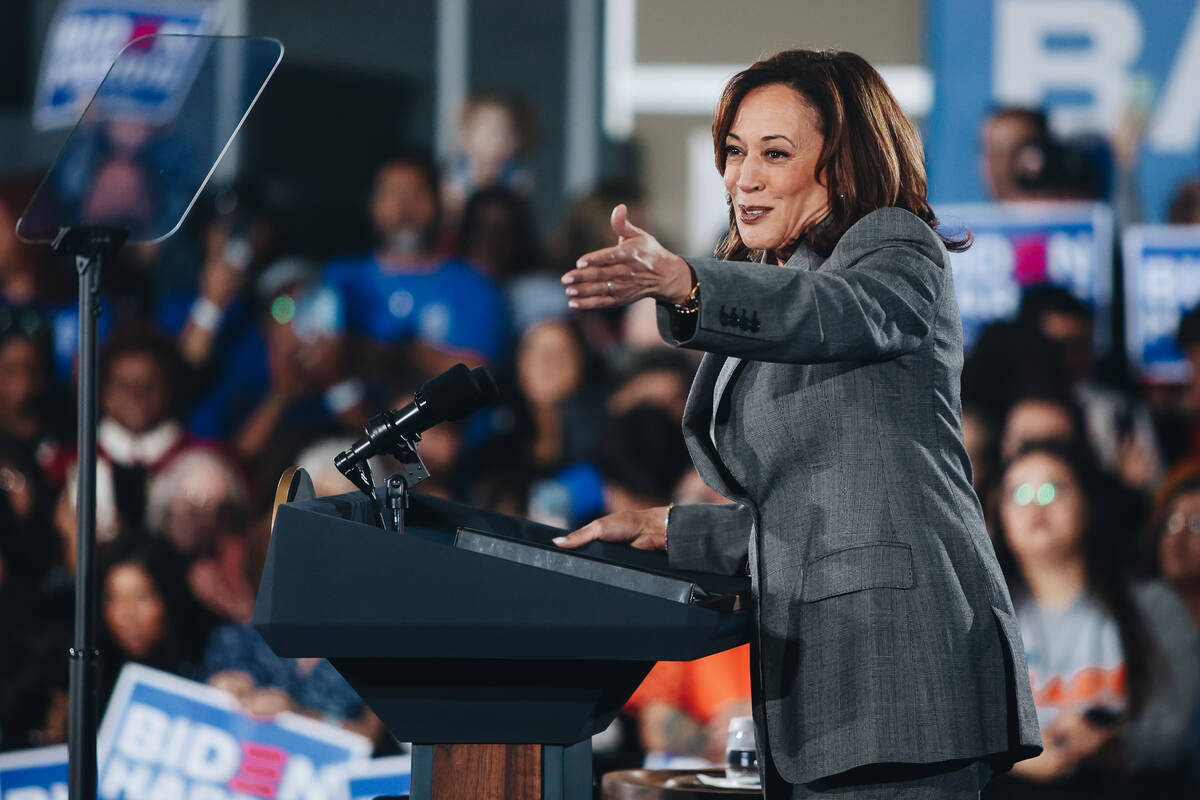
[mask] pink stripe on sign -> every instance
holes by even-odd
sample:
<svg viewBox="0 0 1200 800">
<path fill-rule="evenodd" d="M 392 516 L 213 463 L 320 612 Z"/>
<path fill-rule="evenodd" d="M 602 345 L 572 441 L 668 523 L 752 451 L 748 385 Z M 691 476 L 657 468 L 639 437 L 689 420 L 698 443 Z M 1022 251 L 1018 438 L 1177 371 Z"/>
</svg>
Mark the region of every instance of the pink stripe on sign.
<svg viewBox="0 0 1200 800">
<path fill-rule="evenodd" d="M 281 780 L 284 766 L 288 758 L 288 754 L 284 749 L 252 742 L 243 742 L 241 747 L 242 751 L 242 759 L 238 773 L 229 781 L 229 787 L 235 791 L 263 798 L 274 798 Z"/>
</svg>

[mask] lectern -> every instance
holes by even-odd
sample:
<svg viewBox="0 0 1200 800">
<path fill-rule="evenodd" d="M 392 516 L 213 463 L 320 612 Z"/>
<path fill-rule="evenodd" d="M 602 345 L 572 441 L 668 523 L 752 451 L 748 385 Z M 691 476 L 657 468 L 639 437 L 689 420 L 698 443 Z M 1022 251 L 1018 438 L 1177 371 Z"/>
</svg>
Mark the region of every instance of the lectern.
<svg viewBox="0 0 1200 800">
<path fill-rule="evenodd" d="M 575 551 L 561 551 L 549 541 L 562 530 L 413 493 L 402 534 L 375 526 L 375 509 L 366 496 L 355 493 L 284 503 L 278 509 L 254 615 L 255 626 L 279 656 L 328 658 L 397 739 L 413 742 L 412 800 L 513 797 L 552 800 L 587 800 L 592 797 L 591 736 L 605 728 L 657 660 L 691 660 L 741 644 L 748 638 L 749 614 L 737 600 L 749 598 L 749 579 L 670 570 L 665 554 L 596 542 Z"/>
</svg>

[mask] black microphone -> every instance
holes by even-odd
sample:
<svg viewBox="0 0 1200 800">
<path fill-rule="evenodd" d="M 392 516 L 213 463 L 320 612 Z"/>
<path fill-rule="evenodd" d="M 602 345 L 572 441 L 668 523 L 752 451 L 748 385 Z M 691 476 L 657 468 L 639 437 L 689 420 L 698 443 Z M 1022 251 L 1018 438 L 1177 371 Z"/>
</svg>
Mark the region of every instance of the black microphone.
<svg viewBox="0 0 1200 800">
<path fill-rule="evenodd" d="M 335 458 L 335 467 L 344 472 L 352 463 L 360 463 L 379 453 L 391 451 L 401 440 L 418 434 L 443 421 L 459 421 L 498 399 L 498 389 L 494 379 L 487 369 L 481 366 L 470 370 L 461 362 L 423 384 L 415 394 L 412 402 L 402 408 L 381 413 L 371 418 L 365 427 L 365 436 Z"/>
</svg>

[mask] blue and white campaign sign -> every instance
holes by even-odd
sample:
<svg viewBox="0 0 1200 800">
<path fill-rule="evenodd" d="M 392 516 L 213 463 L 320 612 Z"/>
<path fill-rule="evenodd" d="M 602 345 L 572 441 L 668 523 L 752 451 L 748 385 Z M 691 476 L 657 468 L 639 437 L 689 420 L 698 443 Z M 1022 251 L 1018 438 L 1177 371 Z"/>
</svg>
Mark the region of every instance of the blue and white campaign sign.
<svg viewBox="0 0 1200 800">
<path fill-rule="evenodd" d="M 155 34 L 206 34 L 216 32 L 217 18 L 213 5 L 202 0 L 71 0 L 63 5 L 52 23 L 42 61 L 34 103 L 34 126 L 43 130 L 73 126 L 123 48 L 132 45 L 122 55 L 120 68 L 109 77 L 104 98 L 106 113 L 154 123 L 170 118 L 199 60 L 194 41 L 165 38 L 140 38 Z"/>
<path fill-rule="evenodd" d="M 0 800 L 68 800 L 68 749 L 66 745 L 55 746 L 17 751 L 0 754 Z"/>
<path fill-rule="evenodd" d="M 975 129 L 991 105 L 1044 106 L 1055 131 L 1061 135 L 1089 131 L 1109 136 L 1126 113 L 1145 120 L 1145 132 L 1138 164 L 1138 183 L 1149 219 L 1163 220 L 1169 199 L 1181 180 L 1200 171 L 1200 94 L 1196 84 L 1200 73 L 1200 0 L 930 0 L 926 40 L 936 88 L 927 141 L 931 196 L 937 202 L 972 202 L 986 199 L 978 167 L 979 139 Z"/>
<path fill-rule="evenodd" d="M 346 784 L 340 770 L 346 763 L 367 758 L 373 747 L 365 737 L 288 712 L 260 721 L 240 710 L 234 698 L 226 692 L 132 663 L 122 670 L 100 727 L 98 797 L 102 800 L 140 800 L 144 798 L 180 798 L 184 800 L 346 800 Z"/>
<path fill-rule="evenodd" d="M 1190 372 L 1189 364 L 1174 342 L 1183 313 L 1200 305 L 1200 226 L 1133 226 L 1124 233 L 1123 240 L 1127 351 L 1133 364 L 1139 368 L 1143 378 L 1153 381 L 1174 382 L 1187 380 Z"/>
<path fill-rule="evenodd" d="M 364 761 L 350 762 L 341 769 L 346 783 L 349 800 L 372 800 L 380 796 L 396 796 L 409 794 L 411 782 L 411 755 L 405 754 Z"/>
<path fill-rule="evenodd" d="M 1102 351 L 1109 346 L 1112 279 L 1112 212 L 1106 205 L 1091 203 L 1007 203 L 989 204 L 939 205 L 934 210 L 943 228 L 952 233 L 966 226 L 974 235 L 974 244 L 964 253 L 951 253 L 955 290 L 963 325 L 965 348 L 970 349 L 984 325 L 1012 318 L 1017 312 L 1024 286 L 1047 283 L 1062 286 L 1095 309 L 1096 346 Z"/>
</svg>

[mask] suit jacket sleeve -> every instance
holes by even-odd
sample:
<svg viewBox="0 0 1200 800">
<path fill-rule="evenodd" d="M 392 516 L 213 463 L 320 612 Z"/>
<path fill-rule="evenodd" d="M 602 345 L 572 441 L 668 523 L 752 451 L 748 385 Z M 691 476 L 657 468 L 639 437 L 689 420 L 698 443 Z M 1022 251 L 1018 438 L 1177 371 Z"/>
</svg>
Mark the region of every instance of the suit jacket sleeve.
<svg viewBox="0 0 1200 800">
<path fill-rule="evenodd" d="M 813 271 L 755 263 L 729 262 L 703 258 L 687 258 L 700 283 L 700 306 L 689 331 L 681 325 L 692 321 L 659 306 L 659 331 L 668 343 L 714 353 L 771 362 L 804 363 L 890 358 L 917 349 L 930 333 L 945 280 L 946 259 L 939 238 L 923 221 L 903 209 L 887 208 L 874 211 L 846 232 L 836 251 L 821 269 Z"/>
<path fill-rule="evenodd" d="M 668 558 L 671 568 L 731 575 L 747 575 L 749 540 L 753 525 L 753 512 L 743 504 L 726 504 L 696 504 L 675 506 L 670 513 Z"/>
</svg>

